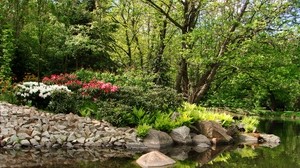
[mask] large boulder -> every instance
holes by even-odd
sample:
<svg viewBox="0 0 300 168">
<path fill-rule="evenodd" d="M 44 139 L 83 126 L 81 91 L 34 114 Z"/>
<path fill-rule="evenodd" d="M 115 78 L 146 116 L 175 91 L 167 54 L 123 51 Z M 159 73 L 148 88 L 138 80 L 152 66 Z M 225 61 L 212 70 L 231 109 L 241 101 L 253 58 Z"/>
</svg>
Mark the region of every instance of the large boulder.
<svg viewBox="0 0 300 168">
<path fill-rule="evenodd" d="M 171 133 L 170 134 L 170 135 L 174 141 L 175 142 L 179 144 L 188 144 L 192 143 L 192 140 L 190 134 L 190 128 L 187 127 L 187 126 L 184 126 L 180 127 L 173 129 Z"/>
<path fill-rule="evenodd" d="M 195 122 L 195 126 L 199 131 L 200 129 L 201 134 L 205 135 L 207 138 L 212 139 L 213 139 L 213 142 L 217 144 L 229 144 L 233 142 L 233 138 L 227 134 L 227 130 L 223 128 L 220 124 L 214 121 L 200 121 L 196 123 Z"/>
<path fill-rule="evenodd" d="M 211 146 L 211 143 L 209 139 L 205 136 L 201 134 L 194 136 L 192 140 L 193 140 L 193 144 L 197 145 L 195 146 L 202 145 L 202 147 L 204 143 L 205 144 L 208 146 Z"/>
<path fill-rule="evenodd" d="M 173 140 L 172 139 L 167 133 L 160 131 L 152 129 L 150 129 L 147 136 L 144 138 L 143 142 L 146 147 L 151 148 L 162 148 L 170 146 L 173 144 Z"/>
<path fill-rule="evenodd" d="M 150 152 L 141 156 L 141 157 L 136 160 L 137 164 L 144 168 L 155 167 L 161 167 L 168 166 L 172 165 L 176 163 L 177 162 L 162 153 L 158 151 L 153 151 L 151 152 Z"/>
</svg>

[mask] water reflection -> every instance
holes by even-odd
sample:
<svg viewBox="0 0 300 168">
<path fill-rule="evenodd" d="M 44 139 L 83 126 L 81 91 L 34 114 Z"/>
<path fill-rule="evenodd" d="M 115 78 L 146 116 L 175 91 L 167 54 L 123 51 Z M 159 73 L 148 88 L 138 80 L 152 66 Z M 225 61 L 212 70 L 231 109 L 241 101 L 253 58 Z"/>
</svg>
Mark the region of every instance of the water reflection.
<svg viewBox="0 0 300 168">
<path fill-rule="evenodd" d="M 103 165 L 103 167 L 130 167 L 135 166 L 131 161 L 135 159 L 136 152 L 120 150 L 116 149 L 99 149 L 83 148 L 78 149 L 53 149 L 49 150 L 45 149 L 39 150 L 33 149 L 11 150 L 5 150 L 1 149 L 0 154 L 0 167 L 35 167 L 56 168 L 60 167 L 77 168 L 86 167 L 88 168 L 95 167 L 99 168 L 99 166 Z"/>
</svg>

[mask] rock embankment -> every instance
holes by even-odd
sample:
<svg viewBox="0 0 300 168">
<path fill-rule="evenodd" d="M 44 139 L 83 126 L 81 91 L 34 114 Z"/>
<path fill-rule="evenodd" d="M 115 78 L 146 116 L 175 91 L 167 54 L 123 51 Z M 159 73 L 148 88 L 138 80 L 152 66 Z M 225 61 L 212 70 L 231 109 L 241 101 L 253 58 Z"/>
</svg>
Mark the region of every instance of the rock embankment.
<svg viewBox="0 0 300 168">
<path fill-rule="evenodd" d="M 131 128 L 116 128 L 104 121 L 95 120 L 85 117 L 80 117 L 71 113 L 69 114 L 55 114 L 38 111 L 35 107 L 21 106 L 17 106 L 2 102 L 0 102 L 0 147 L 7 148 L 36 147 L 34 148 L 57 148 L 64 147 L 68 148 L 91 147 L 93 146 L 98 147 L 108 147 L 112 146 L 117 147 L 125 147 L 127 143 L 133 143 L 138 142 L 135 130 Z"/>
</svg>

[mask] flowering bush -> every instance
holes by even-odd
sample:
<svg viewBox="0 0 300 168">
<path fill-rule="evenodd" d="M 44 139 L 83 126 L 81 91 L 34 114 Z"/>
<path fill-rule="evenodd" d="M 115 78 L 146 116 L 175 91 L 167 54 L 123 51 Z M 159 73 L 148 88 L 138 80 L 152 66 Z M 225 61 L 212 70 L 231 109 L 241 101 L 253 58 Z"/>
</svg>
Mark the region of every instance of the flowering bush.
<svg viewBox="0 0 300 168">
<path fill-rule="evenodd" d="M 46 84 L 52 84 L 63 85 L 67 86 L 70 90 L 74 91 L 78 91 L 84 98 L 91 98 L 94 100 L 96 100 L 102 96 L 106 95 L 106 97 L 109 93 L 113 93 L 118 91 L 118 87 L 110 83 L 106 83 L 102 81 L 93 79 L 88 82 L 83 82 L 79 80 L 75 74 L 61 74 L 59 75 L 52 75 L 49 77 L 44 77 L 42 81 Z"/>
<path fill-rule="evenodd" d="M 76 75 L 74 74 L 64 74 L 56 75 L 54 74 L 49 77 L 44 77 L 42 81 L 44 84 L 51 85 L 55 84 L 59 85 L 63 85 L 67 86 L 70 90 L 75 91 L 81 88 L 83 84 L 84 83 L 79 80 L 78 80 Z"/>
<path fill-rule="evenodd" d="M 46 85 L 42 83 L 34 82 L 23 82 L 23 84 L 21 84 L 17 85 L 17 89 L 16 94 L 17 98 L 23 103 L 28 103 L 37 107 L 41 107 L 43 108 L 47 106 L 51 98 L 50 99 L 51 94 L 55 91 L 59 91 L 72 92 L 66 86 L 60 85 Z"/>
</svg>

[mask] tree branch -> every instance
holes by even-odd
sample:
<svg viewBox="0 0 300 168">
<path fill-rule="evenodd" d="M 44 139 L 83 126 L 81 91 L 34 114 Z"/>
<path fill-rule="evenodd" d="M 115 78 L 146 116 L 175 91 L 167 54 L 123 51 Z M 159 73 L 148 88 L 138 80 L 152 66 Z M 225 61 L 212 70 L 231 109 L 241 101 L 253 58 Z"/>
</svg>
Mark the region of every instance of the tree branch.
<svg viewBox="0 0 300 168">
<path fill-rule="evenodd" d="M 151 0 L 146 0 L 146 4 L 147 3 L 157 10 L 161 13 L 171 22 L 177 27 L 182 30 L 183 28 L 183 26 L 176 21 L 165 11 L 159 6 Z"/>
</svg>

